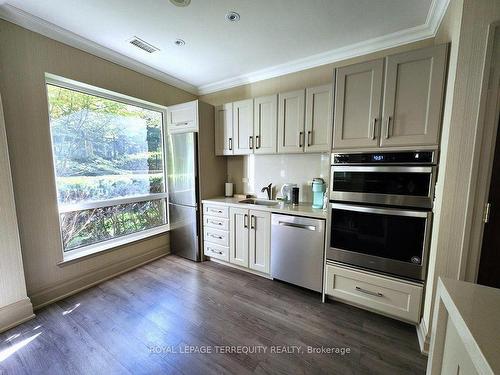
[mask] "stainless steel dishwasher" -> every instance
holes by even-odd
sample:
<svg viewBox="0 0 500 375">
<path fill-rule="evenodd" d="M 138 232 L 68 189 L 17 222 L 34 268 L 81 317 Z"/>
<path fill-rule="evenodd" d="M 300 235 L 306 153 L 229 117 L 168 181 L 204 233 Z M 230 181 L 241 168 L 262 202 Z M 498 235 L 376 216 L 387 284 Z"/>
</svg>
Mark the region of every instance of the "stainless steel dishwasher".
<svg viewBox="0 0 500 375">
<path fill-rule="evenodd" d="M 276 279 L 284 281 L 306 288 L 320 292 L 322 288 L 323 270 L 324 237 L 325 233 L 325 220 L 294 216 L 276 214 L 272 214 L 271 251 L 271 276 Z"/>
</svg>

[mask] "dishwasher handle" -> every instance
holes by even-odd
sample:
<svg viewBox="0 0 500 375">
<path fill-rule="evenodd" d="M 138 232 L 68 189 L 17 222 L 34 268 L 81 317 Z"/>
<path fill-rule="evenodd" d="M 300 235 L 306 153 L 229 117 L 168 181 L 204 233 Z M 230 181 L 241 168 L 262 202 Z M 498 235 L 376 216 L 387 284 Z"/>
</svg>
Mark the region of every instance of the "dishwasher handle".
<svg viewBox="0 0 500 375">
<path fill-rule="evenodd" d="M 277 223 L 281 226 L 286 226 L 303 229 L 312 231 L 316 231 L 316 226 L 310 225 L 306 225 L 293 223 L 289 222 L 280 221 Z"/>
</svg>

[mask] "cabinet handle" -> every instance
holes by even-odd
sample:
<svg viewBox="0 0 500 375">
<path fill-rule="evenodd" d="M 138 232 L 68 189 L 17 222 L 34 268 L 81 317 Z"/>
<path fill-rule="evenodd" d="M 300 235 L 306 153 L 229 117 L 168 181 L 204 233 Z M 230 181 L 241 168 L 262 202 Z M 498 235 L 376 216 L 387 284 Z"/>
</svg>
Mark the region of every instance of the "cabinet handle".
<svg viewBox="0 0 500 375">
<path fill-rule="evenodd" d="M 244 228 L 248 228 L 248 216 L 246 213 L 244 216 Z"/>
<path fill-rule="evenodd" d="M 261 146 L 260 137 L 258 134 L 255 138 L 256 138 L 256 149 L 260 149 Z"/>
<path fill-rule="evenodd" d="M 220 236 L 210 233 L 206 234 L 210 237 L 217 239 L 218 239 L 222 240 L 223 238 L 224 237 Z"/>
<path fill-rule="evenodd" d="M 249 148 L 252 149 L 253 149 L 253 136 L 249 136 Z"/>
<path fill-rule="evenodd" d="M 391 116 L 388 116 L 386 126 L 385 133 L 385 137 L 387 140 L 390 136 L 390 131 L 389 127 L 390 129 L 391 120 Z"/>
<path fill-rule="evenodd" d="M 356 290 L 361 292 L 367 294 L 379 297 L 383 297 L 383 294 L 379 292 L 374 292 L 364 289 L 360 287 L 356 286 L 355 288 Z"/>
<path fill-rule="evenodd" d="M 313 132 L 309 131 L 307 133 L 307 146 L 310 147 L 312 142 L 311 138 L 312 134 L 312 133 Z"/>
<path fill-rule="evenodd" d="M 220 254 L 218 255 L 223 255 L 223 252 L 221 251 L 217 251 L 209 247 L 206 248 L 213 253 Z"/>
<path fill-rule="evenodd" d="M 371 138 L 373 140 L 375 140 L 376 128 L 377 118 L 374 118 L 373 120 L 373 124 Z"/>
<path fill-rule="evenodd" d="M 222 213 L 222 211 L 220 210 L 212 209 L 208 210 L 213 213 L 223 214 Z"/>
<path fill-rule="evenodd" d="M 230 136 L 229 141 L 229 150 L 232 150 L 233 148 L 232 142 L 232 138 Z"/>
<path fill-rule="evenodd" d="M 220 222 L 210 221 L 211 224 L 222 226 L 224 224 Z"/>
<path fill-rule="evenodd" d="M 256 229 L 256 216 L 252 215 L 251 216 L 251 229 Z"/>
<path fill-rule="evenodd" d="M 299 148 L 302 148 L 303 146 L 303 132 L 299 132 Z"/>
</svg>

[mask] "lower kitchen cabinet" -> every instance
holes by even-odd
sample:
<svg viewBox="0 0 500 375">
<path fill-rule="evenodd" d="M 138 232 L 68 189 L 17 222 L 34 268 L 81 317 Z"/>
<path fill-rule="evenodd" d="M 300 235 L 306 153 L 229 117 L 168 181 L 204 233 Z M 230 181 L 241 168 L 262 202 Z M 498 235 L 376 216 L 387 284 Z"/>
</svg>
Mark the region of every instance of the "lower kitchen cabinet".
<svg viewBox="0 0 500 375">
<path fill-rule="evenodd" d="M 421 304 L 423 289 L 423 285 L 413 282 L 400 280 L 395 278 L 336 264 L 327 264 L 326 269 L 325 294 L 341 301 L 411 323 L 418 323 L 420 319 Z"/>
<path fill-rule="evenodd" d="M 230 263 L 244 267 L 249 267 L 249 235 L 248 231 L 249 219 L 249 211 L 250 210 L 230 207 L 230 255 L 229 259 Z"/>
<path fill-rule="evenodd" d="M 445 344 L 443 350 L 441 374 L 465 374 L 472 375 L 479 374 L 465 346 L 465 344 L 451 318 L 448 318 L 447 327 L 446 325 Z"/>
<path fill-rule="evenodd" d="M 270 272 L 270 245 L 271 241 L 270 237 L 271 231 L 271 214 L 267 212 L 251 210 L 249 212 L 250 217 L 249 240 L 249 268 L 267 274 Z"/>
<path fill-rule="evenodd" d="M 268 212 L 231 207 L 230 210 L 230 242 L 229 247 L 230 251 L 229 262 L 239 266 L 249 268 L 253 270 L 268 274 L 270 269 L 270 226 L 271 214 Z"/>
</svg>

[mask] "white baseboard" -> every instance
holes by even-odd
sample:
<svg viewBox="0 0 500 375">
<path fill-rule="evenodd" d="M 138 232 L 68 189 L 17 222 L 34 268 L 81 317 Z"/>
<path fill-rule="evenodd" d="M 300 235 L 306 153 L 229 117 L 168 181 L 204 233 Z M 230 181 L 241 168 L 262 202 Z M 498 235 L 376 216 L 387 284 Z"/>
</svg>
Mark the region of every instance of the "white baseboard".
<svg viewBox="0 0 500 375">
<path fill-rule="evenodd" d="M 16 302 L 0 308 L 0 333 L 8 330 L 14 327 L 35 317 L 32 304 L 29 298 L 28 297 Z"/>
<path fill-rule="evenodd" d="M 425 322 L 422 318 L 421 323 L 416 326 L 416 330 L 420 348 L 422 354 L 427 355 L 429 354 L 430 340 L 428 333 L 427 327 Z"/>
<path fill-rule="evenodd" d="M 112 278 L 160 258 L 169 254 L 169 250 L 164 247 L 160 247 L 136 256 L 93 271 L 76 278 L 71 279 L 67 281 L 58 283 L 57 285 L 47 287 L 30 295 L 35 310 L 91 287 Z"/>
</svg>

